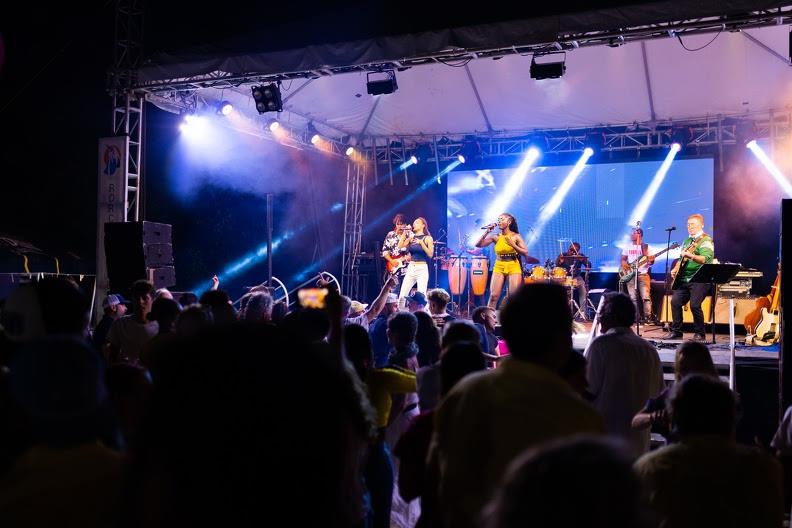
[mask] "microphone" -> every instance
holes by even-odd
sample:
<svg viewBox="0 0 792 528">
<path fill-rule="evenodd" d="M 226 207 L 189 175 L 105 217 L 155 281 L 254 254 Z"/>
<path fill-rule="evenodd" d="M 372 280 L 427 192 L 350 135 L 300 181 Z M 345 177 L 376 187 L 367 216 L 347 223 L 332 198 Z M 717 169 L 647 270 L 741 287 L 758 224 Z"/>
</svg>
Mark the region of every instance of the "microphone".
<svg viewBox="0 0 792 528">
<path fill-rule="evenodd" d="M 497 223 L 491 223 L 481 227 L 480 229 L 491 229 L 497 226 Z"/>
<path fill-rule="evenodd" d="M 664 230 L 670 232 L 675 230 L 677 229 L 676 226 L 671 226 L 673 227 L 667 228 Z"/>
</svg>

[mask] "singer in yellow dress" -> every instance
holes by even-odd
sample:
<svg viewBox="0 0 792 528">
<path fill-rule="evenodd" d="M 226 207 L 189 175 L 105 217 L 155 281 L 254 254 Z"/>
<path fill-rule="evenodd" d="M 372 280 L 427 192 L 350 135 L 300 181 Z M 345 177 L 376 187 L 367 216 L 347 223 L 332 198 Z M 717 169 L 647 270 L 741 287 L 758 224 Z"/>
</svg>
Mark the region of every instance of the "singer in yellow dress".
<svg viewBox="0 0 792 528">
<path fill-rule="evenodd" d="M 516 219 L 511 214 L 503 213 L 497 218 L 497 223 L 486 226 L 486 230 L 476 244 L 477 247 L 482 248 L 490 244 L 495 244 L 496 261 L 494 266 L 490 284 L 490 295 L 488 303 L 489 307 L 496 309 L 504 284 L 508 279 L 509 291 L 514 292 L 522 284 L 522 270 L 521 257 L 528 257 L 528 249 L 519 231 Z M 495 227 L 500 228 L 500 234 L 495 235 L 491 234 Z"/>
</svg>

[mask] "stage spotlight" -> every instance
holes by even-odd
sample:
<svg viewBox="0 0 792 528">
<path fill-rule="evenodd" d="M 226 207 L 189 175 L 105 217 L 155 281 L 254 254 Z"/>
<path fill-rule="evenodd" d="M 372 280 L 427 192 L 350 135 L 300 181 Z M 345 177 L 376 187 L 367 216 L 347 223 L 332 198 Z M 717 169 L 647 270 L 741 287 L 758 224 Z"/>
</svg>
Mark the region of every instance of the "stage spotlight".
<svg viewBox="0 0 792 528">
<path fill-rule="evenodd" d="M 410 156 L 409 160 L 411 164 L 417 164 L 418 162 L 418 157 L 417 159 L 416 155 L 413 155 L 411 156 Z"/>
<path fill-rule="evenodd" d="M 591 131 L 586 134 L 584 142 L 584 147 L 591 149 L 593 154 L 596 154 L 600 152 L 605 144 L 606 140 L 604 132 L 600 131 Z"/>
<path fill-rule="evenodd" d="M 528 137 L 528 141 L 531 146 L 536 148 L 540 150 L 541 152 L 545 152 L 549 150 L 549 140 L 547 136 L 543 134 L 533 134 Z"/>
<path fill-rule="evenodd" d="M 751 140 L 746 145 L 761 162 L 770 173 L 785 193 L 792 198 L 792 185 L 789 180 L 778 168 L 759 145 L 756 140 Z"/>
<path fill-rule="evenodd" d="M 458 160 L 460 164 L 464 164 L 466 160 L 465 161 L 465 157 L 461 154 L 460 153 L 457 157 L 457 161 Z"/>
<path fill-rule="evenodd" d="M 350 146 L 346 149 L 345 153 L 348 157 L 352 157 L 353 156 L 355 152 L 355 148 L 351 146 Z"/>
<path fill-rule="evenodd" d="M 227 116 L 231 114 L 233 110 L 233 105 L 228 101 L 222 101 L 218 106 L 218 112 L 222 115 Z"/>
<path fill-rule="evenodd" d="M 427 144 L 421 144 L 416 147 L 414 155 L 417 159 L 416 163 L 421 162 L 427 162 L 432 155 L 432 151 L 431 147 Z"/>
<path fill-rule="evenodd" d="M 556 53 L 534 54 L 530 66 L 530 77 L 537 80 L 556 78 L 560 78 L 565 72 L 565 53 Z M 560 54 L 560 60 L 557 59 Z"/>
<path fill-rule="evenodd" d="M 271 120 L 271 121 L 268 126 L 269 130 L 273 132 L 277 131 L 280 127 L 280 125 L 279 121 L 275 120 Z"/>
<path fill-rule="evenodd" d="M 256 86 L 252 87 L 252 93 L 257 111 L 261 114 L 268 112 L 282 112 L 282 100 L 279 87 L 274 82 L 273 84 Z"/>
<path fill-rule="evenodd" d="M 367 73 L 367 92 L 371 95 L 377 95 L 390 94 L 394 92 L 398 89 L 395 73 L 393 70 L 385 70 L 380 72 L 371 72 Z"/>
<path fill-rule="evenodd" d="M 321 136 L 318 134 L 314 134 L 311 138 L 310 140 L 313 145 L 315 145 L 321 141 Z"/>
<path fill-rule="evenodd" d="M 480 144 L 476 138 L 472 136 L 468 136 L 464 141 L 461 150 L 460 154 L 468 161 L 474 161 L 483 158 L 483 152 L 481 148 Z"/>
<path fill-rule="evenodd" d="M 680 145 L 680 150 L 684 150 L 692 139 L 693 133 L 691 127 L 680 127 L 672 129 L 671 134 L 671 139 L 672 143 L 676 143 Z"/>
</svg>

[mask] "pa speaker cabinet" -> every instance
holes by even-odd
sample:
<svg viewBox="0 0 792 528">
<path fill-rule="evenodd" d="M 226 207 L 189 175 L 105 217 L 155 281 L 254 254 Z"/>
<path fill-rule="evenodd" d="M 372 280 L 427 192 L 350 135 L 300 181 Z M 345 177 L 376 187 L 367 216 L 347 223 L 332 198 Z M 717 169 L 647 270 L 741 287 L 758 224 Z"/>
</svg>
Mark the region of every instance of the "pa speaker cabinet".
<svg viewBox="0 0 792 528">
<path fill-rule="evenodd" d="M 110 291 L 117 292 L 126 292 L 134 281 L 142 279 L 152 280 L 156 287 L 166 287 L 175 285 L 175 275 L 171 237 L 171 225 L 145 221 L 137 222 L 105 223 L 105 249 Z"/>
</svg>

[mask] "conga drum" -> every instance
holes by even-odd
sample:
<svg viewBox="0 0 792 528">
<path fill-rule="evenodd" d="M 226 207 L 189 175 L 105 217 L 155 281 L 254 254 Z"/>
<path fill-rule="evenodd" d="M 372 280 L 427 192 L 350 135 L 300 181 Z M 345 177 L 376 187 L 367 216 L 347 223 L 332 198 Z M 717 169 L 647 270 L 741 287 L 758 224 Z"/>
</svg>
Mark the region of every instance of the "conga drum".
<svg viewBox="0 0 792 528">
<path fill-rule="evenodd" d="M 484 295 L 486 290 L 488 277 L 488 258 L 484 256 L 474 256 L 471 260 L 471 279 L 470 277 L 472 294 L 478 296 Z"/>
<path fill-rule="evenodd" d="M 449 255 L 448 278 L 449 278 L 450 294 L 455 296 L 460 295 L 464 292 L 466 286 L 468 270 L 467 269 L 467 257 L 456 255 Z"/>
</svg>

